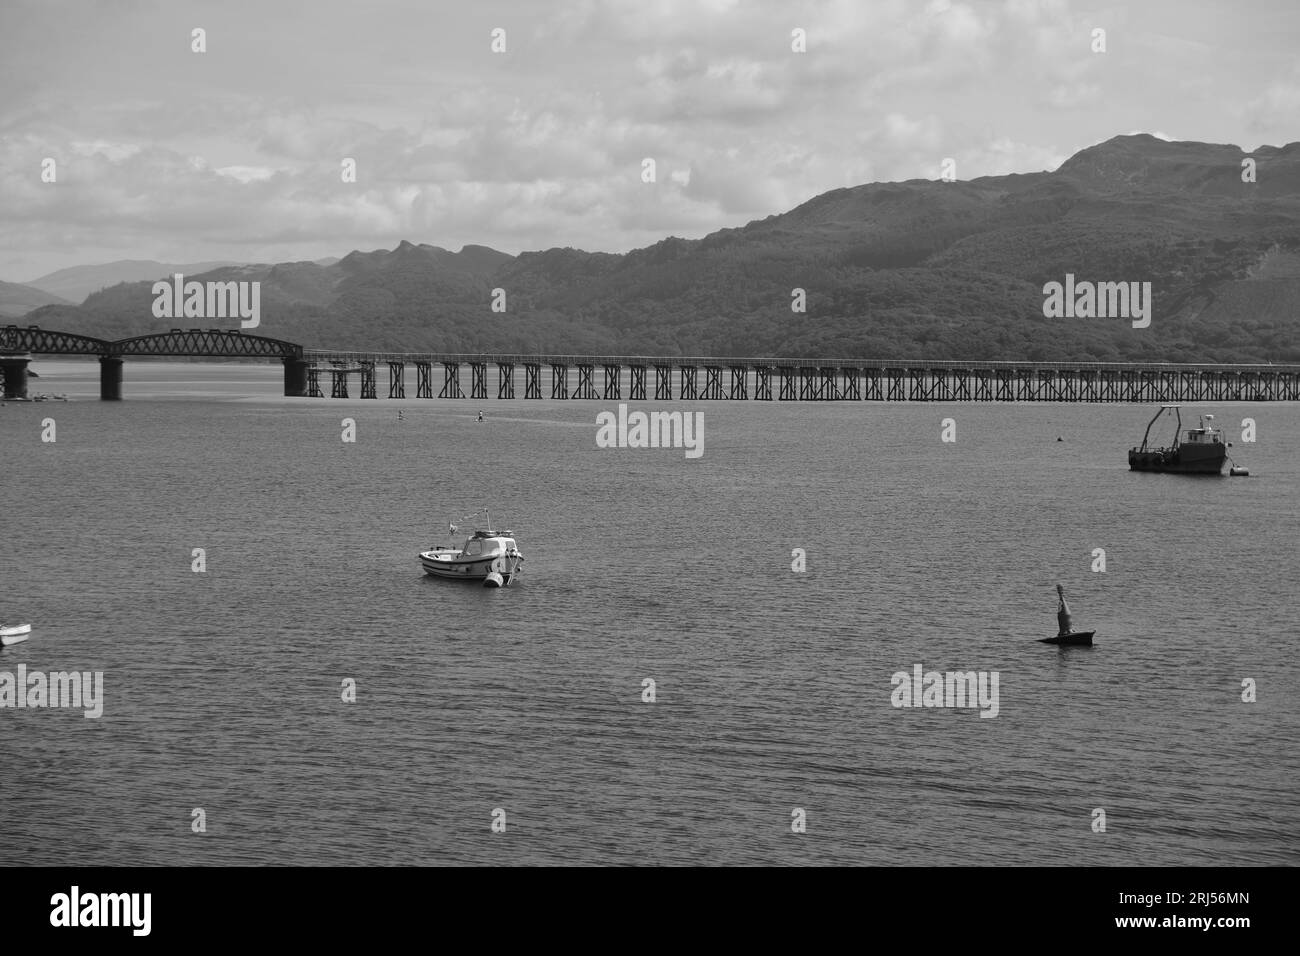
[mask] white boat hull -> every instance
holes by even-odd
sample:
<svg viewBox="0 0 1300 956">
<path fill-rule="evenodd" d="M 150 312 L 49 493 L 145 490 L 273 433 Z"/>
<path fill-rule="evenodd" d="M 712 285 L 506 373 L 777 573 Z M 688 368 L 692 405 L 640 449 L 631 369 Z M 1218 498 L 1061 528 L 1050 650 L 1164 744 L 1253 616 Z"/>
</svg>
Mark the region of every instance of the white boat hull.
<svg viewBox="0 0 1300 956">
<path fill-rule="evenodd" d="M 476 581 L 483 581 L 495 571 L 500 574 L 504 584 L 508 584 L 517 571 L 522 558 L 503 558 L 499 555 L 479 558 L 459 558 L 456 551 L 448 549 L 424 552 L 420 554 L 421 563 L 425 572 L 431 576 L 443 578 Z"/>
<path fill-rule="evenodd" d="M 29 634 L 20 634 L 18 635 L 0 635 L 0 646 L 9 646 L 29 640 Z"/>
</svg>

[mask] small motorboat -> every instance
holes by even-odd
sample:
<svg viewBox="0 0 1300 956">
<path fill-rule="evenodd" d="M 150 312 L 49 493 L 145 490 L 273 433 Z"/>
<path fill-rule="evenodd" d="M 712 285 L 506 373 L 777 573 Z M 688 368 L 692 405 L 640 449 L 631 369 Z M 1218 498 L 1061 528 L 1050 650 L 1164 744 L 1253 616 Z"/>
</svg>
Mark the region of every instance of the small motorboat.
<svg viewBox="0 0 1300 956">
<path fill-rule="evenodd" d="M 9 646 L 29 640 L 31 628 L 30 624 L 25 625 L 9 626 L 0 626 L 0 646 Z"/>
<path fill-rule="evenodd" d="M 519 574 L 524 559 L 510 530 L 493 530 L 489 514 L 485 510 L 479 513 L 485 516 L 487 526 L 476 530 L 466 536 L 463 544 L 436 545 L 419 554 L 423 569 L 429 576 L 482 582 L 485 587 L 500 587 L 509 585 L 512 579 Z M 457 525 L 451 522 L 448 530 L 454 541 L 460 532 Z"/>
<path fill-rule="evenodd" d="M 1072 630 L 1071 613 L 1065 600 L 1062 585 L 1058 584 L 1057 589 L 1059 598 L 1058 617 L 1059 633 L 1052 637 L 1039 639 L 1039 642 L 1067 646 L 1092 646 L 1094 631 L 1088 631 L 1076 632 Z"/>
</svg>

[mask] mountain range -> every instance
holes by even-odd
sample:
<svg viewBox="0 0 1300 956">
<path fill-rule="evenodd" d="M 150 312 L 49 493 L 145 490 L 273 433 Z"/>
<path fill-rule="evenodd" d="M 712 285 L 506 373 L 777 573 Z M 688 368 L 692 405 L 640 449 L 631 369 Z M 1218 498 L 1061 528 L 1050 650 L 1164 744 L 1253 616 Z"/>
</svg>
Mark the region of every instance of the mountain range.
<svg viewBox="0 0 1300 956">
<path fill-rule="evenodd" d="M 561 248 L 511 255 L 471 244 L 457 252 L 402 240 L 393 250 L 354 251 L 336 260 L 197 268 L 153 264 L 156 278 L 181 270 L 189 280 L 261 282 L 261 334 L 319 347 L 409 351 L 954 359 L 958 360 L 1300 362 L 1300 142 L 1243 153 L 1237 146 L 1168 141 L 1141 134 L 1115 138 L 1078 152 L 1054 171 L 951 182 L 923 180 L 868 184 L 826 192 L 787 212 L 692 240 L 672 238 L 621 255 Z M 82 304 L 40 303 L 23 321 L 112 339 L 179 326 L 238 326 L 229 320 L 154 319 L 150 281 L 127 281 L 90 293 Z M 1070 275 L 1095 282 L 1151 282 L 1152 325 L 1137 330 L 1124 318 L 1044 318 L 1044 285 Z M 74 299 L 84 285 L 49 283 L 44 291 Z M 791 311 L 794 289 L 805 290 L 806 312 Z M 490 307 L 498 289 L 504 290 L 505 312 Z M 1253 183 L 1242 171 L 1246 159 L 1253 162 Z"/>
</svg>

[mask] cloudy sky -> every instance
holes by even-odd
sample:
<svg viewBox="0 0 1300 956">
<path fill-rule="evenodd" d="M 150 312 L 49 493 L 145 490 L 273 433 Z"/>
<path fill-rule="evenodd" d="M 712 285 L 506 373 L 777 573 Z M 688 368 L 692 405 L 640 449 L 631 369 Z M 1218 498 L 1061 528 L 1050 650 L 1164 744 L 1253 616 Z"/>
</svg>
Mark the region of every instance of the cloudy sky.
<svg viewBox="0 0 1300 956">
<path fill-rule="evenodd" d="M 826 190 L 871 181 L 937 177 L 944 156 L 956 159 L 958 177 L 1051 169 L 1080 148 L 1133 131 L 1251 147 L 1300 140 L 1299 4 L 1292 0 L 1139 0 L 1098 4 L 1077 0 L 470 0 L 192 2 L 0 0 L 0 280 L 25 281 L 66 266 L 122 259 L 275 261 L 318 258 L 413 240 L 451 248 L 477 242 L 510 252 L 559 246 L 621 252 L 672 235 L 696 237 L 788 209 Z M 206 30 L 206 53 L 191 52 L 193 29 Z M 343 159 L 356 159 L 357 182 L 342 182 Z M 656 160 L 656 183 L 641 182 L 645 157 Z M 1093 29 L 1106 29 L 1106 53 L 1093 53 Z M 56 160 L 56 183 L 40 179 L 45 158 Z M 806 53 L 791 50 L 794 29 L 806 31 Z M 496 28 L 505 30 L 506 53 L 491 51 Z"/>
</svg>

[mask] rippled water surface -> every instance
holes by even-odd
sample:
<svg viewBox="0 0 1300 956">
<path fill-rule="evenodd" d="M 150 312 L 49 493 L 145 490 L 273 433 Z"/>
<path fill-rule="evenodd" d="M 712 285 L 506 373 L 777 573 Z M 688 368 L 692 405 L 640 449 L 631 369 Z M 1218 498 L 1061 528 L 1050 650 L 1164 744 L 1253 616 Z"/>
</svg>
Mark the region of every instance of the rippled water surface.
<svg viewBox="0 0 1300 956">
<path fill-rule="evenodd" d="M 0 651 L 0 672 L 103 671 L 103 717 L 68 709 L 0 709 L 0 863 L 227 864 L 479 863 L 1228 864 L 1300 862 L 1296 550 L 1300 511 L 1300 409 L 1293 405 L 1221 404 L 1215 411 L 1253 477 L 1207 479 L 1129 473 L 1124 459 L 1153 410 L 1139 406 L 703 403 L 670 406 L 704 413 L 704 452 L 596 448 L 595 415 L 616 401 L 284 400 L 278 366 L 127 363 L 123 403 L 98 403 L 95 365 L 36 361 L 32 391 L 67 392 L 73 401 L 0 407 L 0 620 L 34 624 L 33 640 Z M 416 556 L 456 518 L 486 505 L 515 531 L 528 562 L 518 584 L 499 591 L 423 577 Z M 892 673 L 924 669 L 998 671 L 1000 712 L 891 707 Z M 1095 648 L 1062 650 L 1034 641 L 1055 632 L 1056 582 L 1065 583 L 1077 626 L 1097 629 Z M 1243 417 L 1257 420 L 1259 442 L 1239 442 Z M 791 833 L 792 809 L 807 811 L 807 833 Z M 341 442 L 342 418 L 356 419 L 357 442 Z M 940 441 L 942 418 L 955 418 L 957 442 Z M 205 548 L 207 573 L 191 572 L 192 549 Z M 791 572 L 793 548 L 806 549 L 807 572 Z M 191 832 L 193 809 L 205 810 L 207 833 Z M 1091 572 L 1094 548 L 1105 548 L 1106 573 Z M 506 811 L 506 833 L 491 832 L 493 809 Z M 1244 678 L 1257 682 L 1257 702 L 1241 701 Z M 56 420 L 56 442 L 41 442 L 44 418 Z M 1106 833 L 1092 832 L 1093 809 L 1106 810 Z M 655 680 L 656 702 L 642 702 L 643 679 Z M 347 679 L 356 680 L 356 703 L 340 700 Z"/>
</svg>

